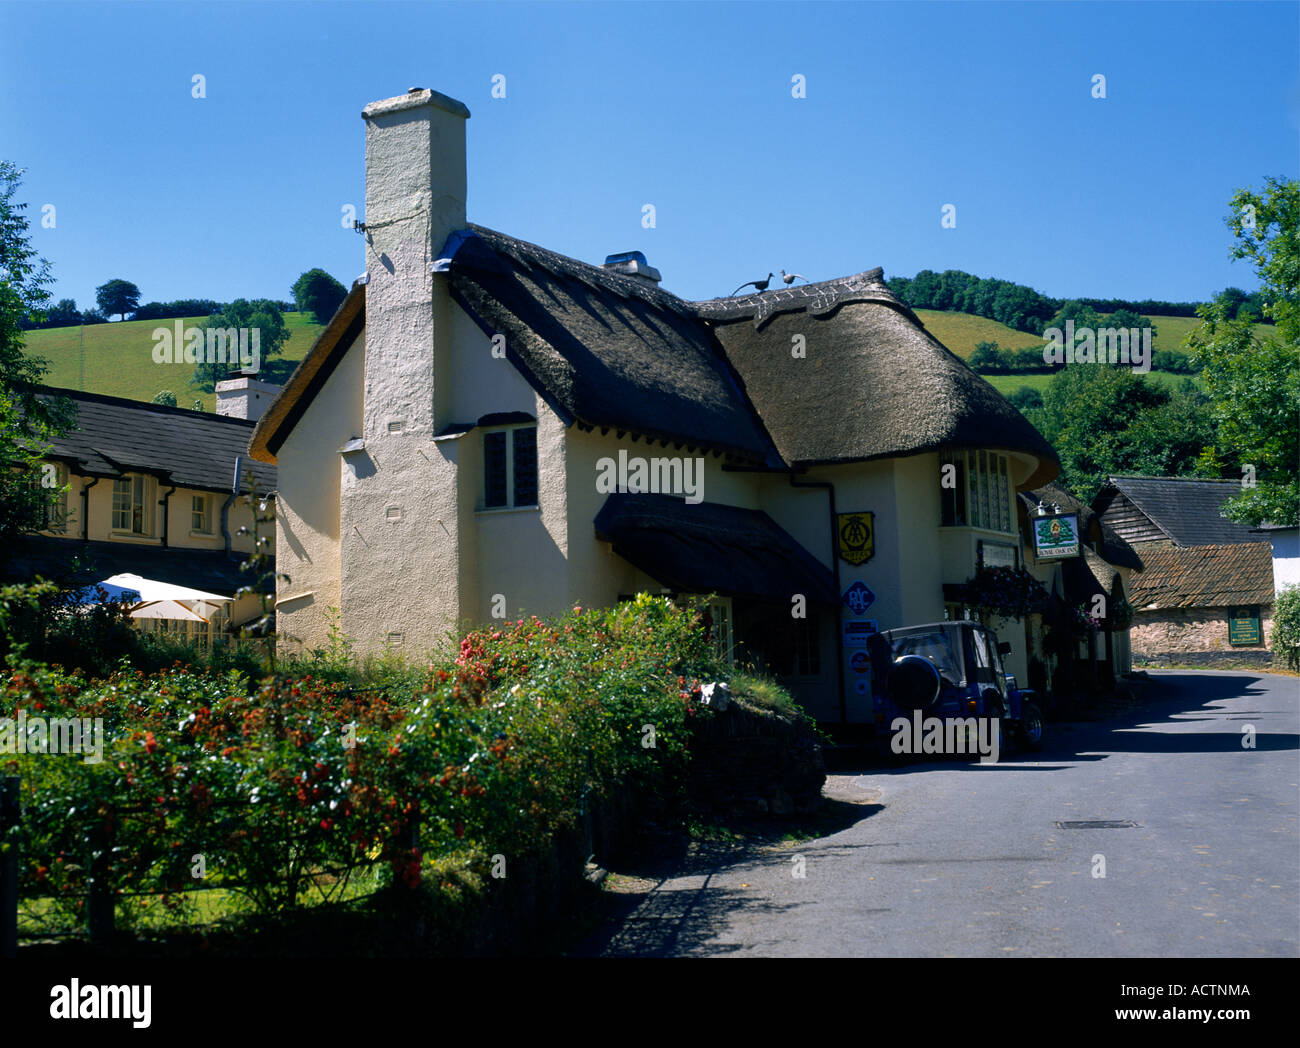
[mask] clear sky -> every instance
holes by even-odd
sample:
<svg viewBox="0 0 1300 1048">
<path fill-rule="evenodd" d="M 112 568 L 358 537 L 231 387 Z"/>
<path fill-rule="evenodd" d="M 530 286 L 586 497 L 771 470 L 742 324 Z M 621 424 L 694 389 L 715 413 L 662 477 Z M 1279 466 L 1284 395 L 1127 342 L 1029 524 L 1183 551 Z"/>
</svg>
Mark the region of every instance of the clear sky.
<svg viewBox="0 0 1300 1048">
<path fill-rule="evenodd" d="M 1296 177 L 1300 159 L 1300 7 L 1295 3 L 523 3 L 122 3 L 0 3 L 0 156 L 22 166 L 34 245 L 53 265 L 55 297 L 94 305 L 94 287 L 115 276 L 136 282 L 143 299 L 289 297 L 293 279 L 319 265 L 348 285 L 364 269 L 363 239 L 340 225 L 347 203 L 364 219 L 364 104 L 421 85 L 468 104 L 469 219 L 590 262 L 637 248 L 663 273 L 665 287 L 687 298 L 715 297 L 782 267 L 817 281 L 882 265 L 887 276 L 953 268 L 1028 284 L 1049 295 L 1201 300 L 1225 286 L 1258 287 L 1247 262 L 1229 262 L 1228 200 L 1236 187 L 1261 187 L 1265 175 Z M 956 205 L 957 228 L 941 229 L 942 205 Z M 42 204 L 55 204 L 55 228 L 40 228 Z M 642 229 L 643 204 L 656 206 L 656 228 Z M 505 75 L 506 98 L 491 98 L 493 75 Z M 206 77 L 206 98 L 192 98 L 193 75 Z M 806 77 L 806 98 L 791 97 L 794 75 Z M 1106 98 L 1092 98 L 1095 73 L 1105 75 Z"/>
</svg>

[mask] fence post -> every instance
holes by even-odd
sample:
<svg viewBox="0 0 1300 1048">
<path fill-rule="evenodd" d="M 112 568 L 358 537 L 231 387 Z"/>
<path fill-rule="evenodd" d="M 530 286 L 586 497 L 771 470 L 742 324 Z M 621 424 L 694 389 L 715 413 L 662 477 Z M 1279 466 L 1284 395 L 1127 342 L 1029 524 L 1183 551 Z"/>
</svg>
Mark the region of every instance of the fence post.
<svg viewBox="0 0 1300 1048">
<path fill-rule="evenodd" d="M 2 953 L 5 958 L 17 958 L 18 876 L 18 856 L 17 839 L 15 834 L 9 848 L 4 852 L 0 880 L 0 939 L 2 943 Z M 10 837 L 10 831 L 20 825 L 19 780 L 18 776 L 5 776 L 0 787 L 0 842 Z"/>
<path fill-rule="evenodd" d="M 97 822 L 90 832 L 90 843 L 92 852 L 86 904 L 87 928 L 91 942 L 101 944 L 110 940 L 114 934 L 115 911 L 115 899 L 108 883 L 113 835 L 111 828 L 103 822 Z"/>
</svg>

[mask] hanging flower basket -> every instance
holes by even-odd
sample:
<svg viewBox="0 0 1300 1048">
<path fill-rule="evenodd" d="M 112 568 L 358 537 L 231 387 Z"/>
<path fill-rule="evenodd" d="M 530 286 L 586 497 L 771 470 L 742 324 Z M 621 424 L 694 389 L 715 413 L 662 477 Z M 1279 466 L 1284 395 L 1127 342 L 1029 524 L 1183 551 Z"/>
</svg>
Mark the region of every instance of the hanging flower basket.
<svg viewBox="0 0 1300 1048">
<path fill-rule="evenodd" d="M 1000 617 L 1023 618 L 1044 608 L 1049 595 L 1041 583 L 1025 569 L 1000 566 L 982 569 L 965 585 L 967 604 L 978 612 Z"/>
</svg>

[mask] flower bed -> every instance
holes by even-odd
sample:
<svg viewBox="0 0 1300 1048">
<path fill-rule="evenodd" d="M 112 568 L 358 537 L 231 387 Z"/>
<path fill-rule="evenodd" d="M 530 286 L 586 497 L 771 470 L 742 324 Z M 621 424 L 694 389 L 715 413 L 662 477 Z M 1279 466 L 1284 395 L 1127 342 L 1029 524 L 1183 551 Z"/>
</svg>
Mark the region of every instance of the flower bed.
<svg viewBox="0 0 1300 1048">
<path fill-rule="evenodd" d="M 134 898 L 180 908 L 189 889 L 228 887 L 263 915 L 282 914 L 312 897 L 341 893 L 359 876 L 376 870 L 381 884 L 415 888 L 452 856 L 481 878 L 548 850 L 556 834 L 572 831 L 592 805 L 620 790 L 644 805 L 670 805 L 683 794 L 690 723 L 709 712 L 698 705 L 700 683 L 717 672 L 697 614 L 656 598 L 643 597 L 611 609 L 576 610 L 557 620 L 528 619 L 473 631 L 463 638 L 458 653 L 381 688 L 359 688 L 302 675 L 273 677 L 253 686 L 241 674 L 197 674 L 179 666 L 151 676 L 125 670 L 99 682 L 30 663 L 8 668 L 0 701 L 0 717 L 100 719 L 103 726 L 102 760 L 94 763 L 75 753 L 0 754 L 5 773 L 20 775 L 23 821 L 5 842 L 20 847 L 20 893 L 69 925 L 83 920 L 87 896 L 96 886 L 116 901 L 119 922 L 132 923 Z"/>
</svg>

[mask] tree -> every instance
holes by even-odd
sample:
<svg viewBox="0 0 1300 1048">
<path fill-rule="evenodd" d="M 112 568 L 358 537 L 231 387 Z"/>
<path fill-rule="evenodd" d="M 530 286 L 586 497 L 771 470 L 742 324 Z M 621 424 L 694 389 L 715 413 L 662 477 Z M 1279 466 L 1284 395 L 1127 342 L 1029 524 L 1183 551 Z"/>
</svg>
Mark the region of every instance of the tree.
<svg viewBox="0 0 1300 1048">
<path fill-rule="evenodd" d="M 292 286 L 292 291 L 298 311 L 313 313 L 316 324 L 327 324 L 347 295 L 347 289 L 338 281 L 322 269 L 316 268 L 303 273 Z"/>
<path fill-rule="evenodd" d="M 101 312 L 107 317 L 119 313 L 124 321 L 127 312 L 133 312 L 139 307 L 140 291 L 133 283 L 120 279 L 112 279 L 96 289 L 96 299 Z"/>
<path fill-rule="evenodd" d="M 1232 296 L 1221 295 L 1197 310 L 1203 324 L 1185 340 L 1199 366 L 1217 424 L 1216 441 L 1204 447 L 1199 464 L 1206 473 L 1242 478 L 1243 492 L 1224 503 L 1223 513 L 1231 519 L 1253 526 L 1266 523 L 1300 525 L 1300 183 L 1269 178 L 1262 194 L 1240 189 L 1231 198 L 1232 211 L 1227 223 L 1237 239 L 1231 256 L 1252 260 L 1261 283 L 1262 313 L 1276 325 L 1273 331 L 1257 337 L 1249 309 L 1244 316 Z"/>
<path fill-rule="evenodd" d="M 1030 409 L 1042 408 L 1044 404 L 1043 396 L 1038 390 L 1028 386 L 1021 386 L 1006 397 L 1014 406 L 1023 413 L 1027 413 Z"/>
<path fill-rule="evenodd" d="M 1053 376 L 1043 394 L 1043 408 L 1027 410 L 1026 415 L 1058 453 L 1062 465 L 1061 482 L 1086 503 L 1093 498 L 1109 474 L 1131 472 L 1140 450 L 1128 430 L 1147 414 L 1168 402 L 1168 393 L 1128 369 L 1094 364 L 1067 365 Z M 1182 465 L 1189 472 L 1193 462 Z"/>
<path fill-rule="evenodd" d="M 239 299 L 227 305 L 222 312 L 211 316 L 198 327 L 205 332 L 203 359 L 197 361 L 191 385 L 205 392 L 214 392 L 216 382 L 246 366 L 239 356 L 240 349 L 256 355 L 248 366 L 258 370 L 266 359 L 280 352 L 289 336 L 280 310 L 274 302 L 265 299 L 253 300 Z"/>
<path fill-rule="evenodd" d="M 151 403 L 161 405 L 175 407 L 177 406 L 177 398 L 175 392 L 168 390 L 161 390 L 152 397 Z"/>
<path fill-rule="evenodd" d="M 47 318 L 44 325 L 51 328 L 75 325 L 81 323 L 81 312 L 77 310 L 75 300 L 68 298 L 60 300 L 47 311 Z"/>
<path fill-rule="evenodd" d="M 22 171 L 8 161 L 0 161 L 0 550 L 7 550 L 15 537 L 42 528 L 61 490 L 50 483 L 50 471 L 42 470 L 42 460 L 49 447 L 48 439 L 72 427 L 74 413 L 70 401 L 36 397 L 35 386 L 48 370 L 47 361 L 23 353 L 23 326 L 45 321 L 44 307 L 50 296 L 46 289 L 52 281 L 47 260 L 37 257 L 29 242 L 26 204 L 13 200 L 21 181 Z"/>
</svg>

